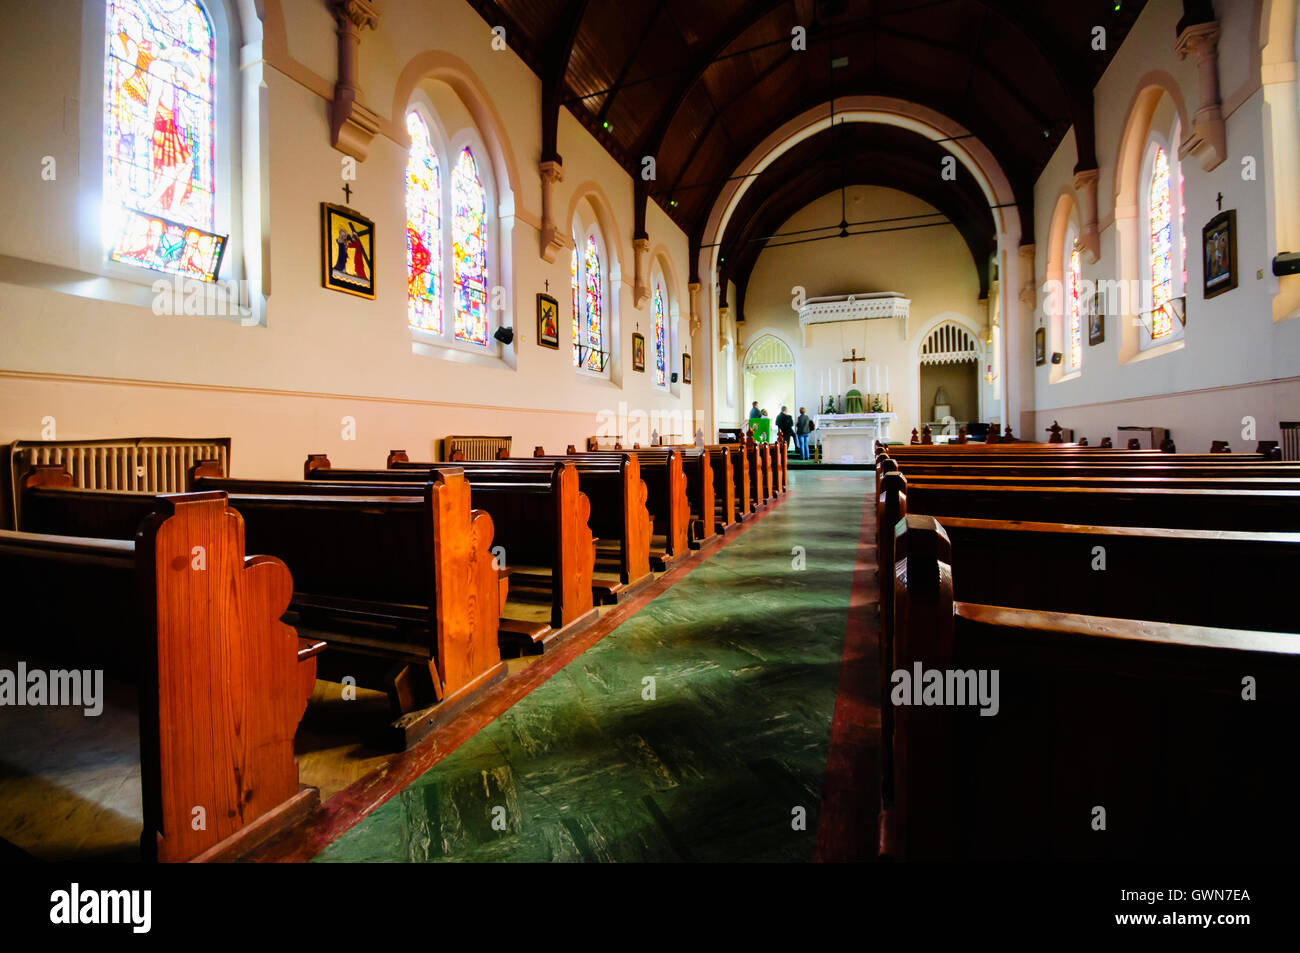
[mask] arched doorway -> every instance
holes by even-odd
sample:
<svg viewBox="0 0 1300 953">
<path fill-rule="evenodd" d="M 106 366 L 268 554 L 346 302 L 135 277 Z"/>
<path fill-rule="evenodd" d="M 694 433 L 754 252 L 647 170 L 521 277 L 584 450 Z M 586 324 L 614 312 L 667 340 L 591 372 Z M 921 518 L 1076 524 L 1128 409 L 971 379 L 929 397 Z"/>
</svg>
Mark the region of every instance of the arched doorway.
<svg viewBox="0 0 1300 953">
<path fill-rule="evenodd" d="M 979 376 L 983 349 L 975 335 L 968 329 L 952 321 L 944 321 L 932 330 L 922 343 L 919 356 L 919 398 L 918 419 L 940 432 L 935 424 L 943 424 L 946 418 L 952 418 L 951 432 L 981 419 Z"/>
<path fill-rule="evenodd" d="M 743 416 L 747 418 L 753 401 L 757 401 L 760 409 L 767 411 L 770 419 L 774 421 L 783 405 L 793 409 L 795 389 L 795 366 L 793 353 L 786 343 L 773 334 L 764 334 L 752 343 L 746 352 L 743 368 L 744 396 Z"/>
</svg>

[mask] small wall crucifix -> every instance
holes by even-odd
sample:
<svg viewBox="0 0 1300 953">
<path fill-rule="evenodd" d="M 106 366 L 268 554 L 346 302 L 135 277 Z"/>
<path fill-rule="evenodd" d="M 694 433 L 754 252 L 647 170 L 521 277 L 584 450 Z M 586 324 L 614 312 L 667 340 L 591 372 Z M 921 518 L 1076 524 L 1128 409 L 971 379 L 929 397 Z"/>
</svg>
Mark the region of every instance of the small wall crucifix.
<svg viewBox="0 0 1300 953">
<path fill-rule="evenodd" d="M 866 357 L 858 358 L 856 355 L 856 349 L 851 347 L 851 357 L 849 358 L 842 359 L 842 363 L 851 363 L 852 378 L 851 383 L 856 385 L 856 368 L 854 365 L 858 362 L 866 362 Z"/>
</svg>

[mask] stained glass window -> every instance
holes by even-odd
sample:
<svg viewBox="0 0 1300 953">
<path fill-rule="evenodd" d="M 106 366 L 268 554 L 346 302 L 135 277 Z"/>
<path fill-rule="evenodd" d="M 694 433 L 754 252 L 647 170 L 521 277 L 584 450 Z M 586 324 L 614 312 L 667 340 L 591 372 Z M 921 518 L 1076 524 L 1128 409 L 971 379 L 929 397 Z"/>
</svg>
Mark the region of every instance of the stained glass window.
<svg viewBox="0 0 1300 953">
<path fill-rule="evenodd" d="M 466 146 L 461 152 L 452 175 L 452 222 L 455 326 L 454 333 L 457 340 L 486 347 L 488 342 L 487 289 L 488 285 L 487 260 L 486 194 L 471 150 Z"/>
<path fill-rule="evenodd" d="M 654 379 L 656 384 L 660 386 L 665 385 L 667 379 L 666 360 L 667 349 L 666 338 L 666 304 L 664 292 L 661 283 L 656 280 L 652 297 L 654 340 L 654 360 L 655 364 Z"/>
<path fill-rule="evenodd" d="M 603 355 L 599 352 L 603 349 L 603 273 L 599 247 L 594 234 L 587 237 L 584 259 L 585 304 L 584 343 L 589 345 L 584 365 L 589 369 L 598 372 L 602 370 Z"/>
<path fill-rule="evenodd" d="M 1152 284 L 1152 325 L 1151 336 L 1154 340 L 1169 334 L 1173 329 L 1169 308 L 1173 293 L 1173 249 L 1170 168 L 1167 152 L 1161 147 L 1157 146 L 1154 158 L 1148 197 L 1148 207 L 1150 246 L 1150 276 Z"/>
<path fill-rule="evenodd" d="M 1066 334 L 1068 353 L 1067 367 L 1073 371 L 1081 367 L 1082 341 L 1081 252 L 1076 242 L 1070 244 L 1069 283 L 1067 297 Z"/>
<path fill-rule="evenodd" d="M 569 281 L 573 288 L 573 362 L 576 367 L 578 361 L 578 343 L 581 339 L 579 335 L 580 323 L 577 316 L 581 313 L 578 309 L 578 235 L 573 235 L 573 252 L 569 256 Z"/>
<path fill-rule="evenodd" d="M 214 32 L 203 7 L 193 0 L 108 0 L 106 7 L 105 86 L 103 141 L 105 234 L 114 260 L 207 280 L 214 279 L 226 238 L 212 234 L 215 223 L 215 124 Z"/>
<path fill-rule="evenodd" d="M 407 240 L 408 310 L 408 325 L 440 334 L 443 332 L 441 186 L 439 161 L 433 147 L 427 124 L 417 111 L 411 110 L 406 120 L 411 142 L 407 165 L 406 196 Z"/>
</svg>

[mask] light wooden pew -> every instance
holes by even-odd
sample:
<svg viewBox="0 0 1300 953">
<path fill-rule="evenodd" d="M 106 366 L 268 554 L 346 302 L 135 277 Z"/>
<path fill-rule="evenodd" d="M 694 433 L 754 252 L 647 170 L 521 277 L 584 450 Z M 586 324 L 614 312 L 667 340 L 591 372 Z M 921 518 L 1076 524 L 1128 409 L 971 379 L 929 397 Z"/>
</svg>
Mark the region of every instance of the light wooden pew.
<svg viewBox="0 0 1300 953">
<path fill-rule="evenodd" d="M 303 638 L 279 620 L 290 600 L 293 582 L 283 562 L 269 555 L 245 556 L 243 519 L 220 492 L 153 496 L 126 540 L 0 531 L 0 570 L 13 597 L 7 607 L 6 648 L 25 653 L 29 662 L 78 668 L 105 667 L 134 681 L 138 692 L 143 823 L 141 851 L 145 861 L 223 860 L 239 856 L 311 811 L 319 802 L 317 789 L 300 787 L 292 742 L 315 681 L 316 657 L 325 643 Z M 207 824 L 195 830 L 195 807 L 202 807 Z"/>
<path fill-rule="evenodd" d="M 332 647 L 322 661 L 324 677 L 350 676 L 388 692 L 396 716 L 385 741 L 402 747 L 415 743 L 507 674 L 498 649 L 499 581 L 492 554 L 493 526 L 489 514 L 470 510 L 470 487 L 461 471 L 446 469 L 424 487 L 421 497 L 233 494 L 229 502 L 242 513 L 248 547 L 281 557 L 293 574 L 292 608 L 304 634 L 320 633 Z M 154 503 L 150 494 L 80 490 L 41 484 L 51 478 L 47 468 L 37 468 L 25 482 L 19 509 L 20 527 L 25 530 L 124 539 Z"/>
<path fill-rule="evenodd" d="M 883 678 L 894 713 L 892 741 L 886 747 L 895 784 L 882 813 L 882 850 L 896 858 L 1205 859 L 1280 859 L 1293 854 L 1300 841 L 1285 757 L 1300 686 L 1300 640 L 1293 634 L 1195 626 L 993 606 L 954 599 L 956 575 L 947 534 L 933 518 L 913 515 L 900 527 L 895 600 L 895 671 L 999 672 L 998 714 L 986 718 L 973 706 L 896 704 L 901 679 Z M 1104 809 L 1105 830 L 1097 830 L 1098 808 Z"/>
</svg>

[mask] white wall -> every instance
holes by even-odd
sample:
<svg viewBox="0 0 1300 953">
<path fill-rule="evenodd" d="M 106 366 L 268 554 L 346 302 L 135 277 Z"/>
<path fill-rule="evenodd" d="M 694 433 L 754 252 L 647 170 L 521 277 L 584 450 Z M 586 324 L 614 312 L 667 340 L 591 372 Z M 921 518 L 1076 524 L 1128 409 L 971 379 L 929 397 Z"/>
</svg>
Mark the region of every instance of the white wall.
<svg viewBox="0 0 1300 953">
<path fill-rule="evenodd" d="M 262 256 L 269 264 L 264 324 L 249 328 L 227 318 L 154 314 L 148 272 L 116 278 L 78 253 L 87 237 L 76 210 L 92 204 L 99 182 L 78 172 L 79 159 L 101 147 L 83 118 L 99 105 L 87 101 L 81 65 L 102 40 L 102 2 L 52 0 L 13 9 L 0 47 L 23 79 L 0 100 L 0 122 L 10 133 L 0 155 L 14 220 L 42 223 L 36 228 L 0 229 L 0 440 L 40 438 L 44 416 L 55 416 L 59 439 L 144 435 L 232 435 L 236 474 L 287 477 L 299 472 L 307 451 L 325 451 L 343 465 L 380 465 L 387 448 L 404 446 L 428 454 L 434 440 L 450 433 L 511 434 L 518 454 L 539 443 L 554 451 L 596 432 L 600 411 L 692 412 L 691 387 L 664 392 L 631 368 L 631 334 L 650 327 L 650 309 L 633 306 L 633 181 L 567 111 L 561 112 L 559 138 L 565 177 L 555 188 L 555 216 L 565 229 L 580 193 L 605 206 L 612 227 L 604 238 L 619 261 L 617 351 L 621 363 L 610 382 L 577 375 L 566 342 L 570 302 L 567 250 L 550 266 L 539 255 L 540 80 L 510 51 L 493 51 L 489 26 L 464 2 L 439 3 L 436 18 L 425 2 L 385 2 L 377 30 L 364 32 L 360 50 L 362 101 L 385 122 L 352 184 L 351 206 L 376 222 L 376 299 L 371 301 L 321 288 L 320 202 L 342 202 L 342 153 L 330 147 L 327 100 L 335 78 L 335 23 L 318 0 L 268 0 L 266 24 L 282 21 L 285 30 L 265 43 L 262 169 L 255 161 L 243 169 L 253 205 L 264 218 L 265 250 L 234 246 L 231 267 Z M 505 323 L 516 328 L 515 345 L 504 361 L 471 364 L 413 352 L 405 317 L 404 145 L 399 144 L 403 103 L 393 102 L 406 64 L 434 50 L 465 61 L 457 76 L 482 89 L 506 151 L 504 168 L 493 168 L 500 185 L 515 177 L 512 239 L 501 249 L 502 273 L 491 276 L 509 291 Z M 669 292 L 678 305 L 677 351 L 688 350 L 687 237 L 651 202 L 647 225 L 653 246 L 670 261 Z M 561 349 L 536 345 L 535 296 L 548 280 L 561 309 Z M 448 110 L 449 135 L 470 121 L 468 111 Z M 57 180 L 41 181 L 44 155 L 58 158 Z M 356 417 L 356 441 L 342 440 L 341 417 Z M 435 101 L 456 95 L 447 85 L 432 85 Z"/>
<path fill-rule="evenodd" d="M 1278 421 L 1300 417 L 1297 384 L 1300 380 L 1300 320 L 1274 321 L 1272 301 L 1279 284 L 1271 272 L 1269 201 L 1273 194 L 1264 159 L 1268 145 L 1258 64 L 1259 3 L 1216 2 L 1221 30 L 1219 49 L 1221 91 L 1226 119 L 1228 157 L 1215 169 L 1205 172 L 1198 156 L 1184 159 L 1187 251 L 1187 319 L 1184 346 L 1147 358 L 1122 359 L 1122 315 L 1107 314 L 1105 343 L 1084 350 L 1081 375 L 1054 383 L 1051 363 L 1033 369 L 1037 440 L 1054 420 L 1096 443 L 1127 425 L 1170 428 L 1179 450 L 1206 451 L 1212 439 L 1227 439 L 1237 449 L 1249 445 L 1241 436 L 1243 416 L 1256 418 L 1258 439 L 1278 439 Z M 1190 118 L 1200 104 L 1194 57 L 1180 62 L 1173 50 L 1182 4 L 1174 0 L 1151 0 L 1095 89 L 1095 104 L 1101 238 L 1100 261 L 1082 265 L 1085 280 L 1123 279 L 1119 260 L 1115 200 L 1118 157 L 1130 105 L 1147 76 L 1162 71 L 1172 77 Z M 1236 209 L 1239 287 L 1207 301 L 1202 298 L 1201 227 L 1218 212 L 1218 194 L 1223 193 L 1222 209 Z M 1036 284 L 1045 281 L 1053 214 L 1062 191 L 1071 192 L 1075 154 L 1073 136 L 1067 136 L 1035 186 Z M 1152 125 L 1166 129 L 1176 114 L 1172 97 L 1165 94 Z M 1035 318 L 1049 327 L 1049 352 L 1053 316 L 1044 312 L 1045 297 L 1041 292 Z M 1254 159 L 1255 179 L 1243 177 L 1243 160 Z"/>
</svg>

